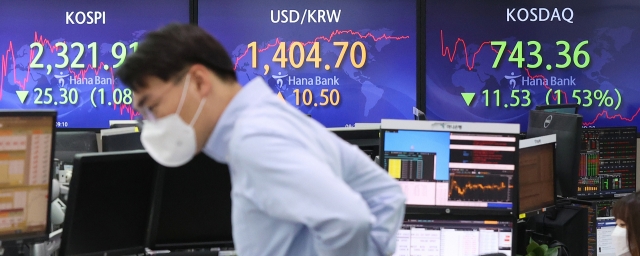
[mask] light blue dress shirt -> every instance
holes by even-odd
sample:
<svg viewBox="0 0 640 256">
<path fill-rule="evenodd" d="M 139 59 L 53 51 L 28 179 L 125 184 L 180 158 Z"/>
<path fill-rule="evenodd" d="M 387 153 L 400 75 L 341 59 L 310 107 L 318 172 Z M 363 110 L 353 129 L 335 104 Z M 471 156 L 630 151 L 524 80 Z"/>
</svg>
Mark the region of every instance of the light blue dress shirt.
<svg viewBox="0 0 640 256">
<path fill-rule="evenodd" d="M 228 164 L 231 173 L 232 191 L 232 223 L 235 248 L 239 256 L 294 256 L 333 255 L 338 256 L 391 255 L 395 251 L 396 234 L 402 223 L 405 209 L 405 197 L 398 183 L 359 149 L 342 140 L 319 123 L 278 98 L 261 78 L 256 78 L 248 83 L 232 100 L 221 116 L 203 151 L 218 162 Z"/>
</svg>

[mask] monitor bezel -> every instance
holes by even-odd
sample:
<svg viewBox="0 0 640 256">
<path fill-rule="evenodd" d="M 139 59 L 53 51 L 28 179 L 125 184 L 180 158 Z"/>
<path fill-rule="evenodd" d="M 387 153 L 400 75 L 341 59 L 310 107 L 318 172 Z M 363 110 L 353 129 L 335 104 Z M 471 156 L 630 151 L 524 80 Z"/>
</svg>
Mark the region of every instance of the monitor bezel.
<svg viewBox="0 0 640 256">
<path fill-rule="evenodd" d="M 74 170 L 73 177 L 69 185 L 69 191 L 67 203 L 67 209 L 73 209 L 77 203 L 77 194 L 75 193 L 78 189 L 81 181 L 83 172 L 82 169 L 83 163 L 94 163 L 98 161 L 104 161 L 105 156 L 106 157 L 122 160 L 137 159 L 141 155 L 147 155 L 148 153 L 143 150 L 135 150 L 131 151 L 125 151 L 90 153 L 85 153 L 77 154 L 74 159 Z M 66 251 L 70 243 L 69 238 L 69 234 L 73 228 L 74 210 L 65 212 L 64 226 L 59 250 L 61 255 L 123 255 L 144 253 L 145 243 L 141 246 L 104 251 L 79 254 L 68 254 Z"/>
<path fill-rule="evenodd" d="M 571 108 L 575 109 L 574 113 L 572 114 L 578 114 L 579 109 L 580 105 L 578 104 L 556 104 L 552 105 L 537 105 L 535 108 L 535 110 L 540 110 L 545 111 L 551 109 L 558 109 Z"/>
<path fill-rule="evenodd" d="M 407 213 L 438 214 L 457 216 L 487 215 L 494 216 L 511 216 L 516 217 L 519 212 L 519 157 L 520 125 L 508 123 L 485 123 L 463 122 L 430 121 L 416 120 L 397 120 L 383 119 L 381 123 L 379 155 L 380 159 L 379 164 L 384 170 L 384 144 L 386 131 L 410 130 L 415 131 L 436 131 L 462 133 L 493 134 L 501 134 L 515 137 L 515 164 L 513 177 L 514 187 L 513 191 L 512 208 L 467 207 L 461 206 L 414 205 L 405 205 Z"/>
<path fill-rule="evenodd" d="M 57 110 L 0 110 L 0 118 L 5 117 L 48 117 L 52 118 L 51 148 L 50 163 L 51 168 L 49 174 L 47 210 L 47 215 L 46 227 L 44 233 L 40 233 L 34 234 L 34 233 L 23 235 L 12 235 L 0 236 L 0 241 L 5 242 L 19 241 L 23 242 L 28 241 L 38 242 L 47 241 L 51 232 L 51 205 L 52 185 L 55 174 L 54 162 L 55 146 L 55 134 L 57 130 L 56 126 L 57 118 Z"/>
</svg>

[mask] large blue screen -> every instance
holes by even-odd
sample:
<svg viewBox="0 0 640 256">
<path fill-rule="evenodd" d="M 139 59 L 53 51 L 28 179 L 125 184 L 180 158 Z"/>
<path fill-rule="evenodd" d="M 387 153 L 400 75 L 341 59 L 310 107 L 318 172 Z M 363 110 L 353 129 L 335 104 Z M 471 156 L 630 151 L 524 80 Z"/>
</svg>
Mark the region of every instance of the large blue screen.
<svg viewBox="0 0 640 256">
<path fill-rule="evenodd" d="M 228 50 L 236 64 L 236 69 L 241 85 L 258 76 L 262 76 L 269 83 L 273 90 L 294 106 L 329 127 L 342 127 L 352 125 L 357 122 L 378 122 L 383 118 L 411 119 L 416 100 L 416 0 L 358 0 L 350 1 L 338 0 L 316 1 L 301 0 L 261 1 L 246 0 L 224 1 L 200 0 L 198 10 L 198 24 L 219 39 Z"/>
<path fill-rule="evenodd" d="M 62 128 L 107 128 L 109 120 L 133 119 L 137 114 L 131 107 L 131 91 L 124 88 L 114 76 L 119 63 L 135 50 L 138 42 L 145 33 L 172 22 L 189 23 L 189 0 L 138 0 L 132 1 L 118 0 L 104 1 L 68 0 L 62 1 L 40 0 L 24 0 L 22 1 L 2 1 L 0 12 L 0 109 L 55 109 L 59 112 L 57 127 Z"/>
<path fill-rule="evenodd" d="M 428 0 L 426 6 L 427 88 L 426 92 L 427 118 L 433 120 L 481 121 L 520 123 L 523 130 L 527 128 L 528 112 L 536 106 L 563 103 L 580 104 L 579 114 L 584 115 L 584 127 L 640 126 L 640 102 L 638 81 L 640 77 L 640 2 L 621 0 L 595 1 L 565 0 L 533 0 L 527 1 L 505 0 L 496 1 L 484 0 L 475 1 L 457 0 Z"/>
</svg>

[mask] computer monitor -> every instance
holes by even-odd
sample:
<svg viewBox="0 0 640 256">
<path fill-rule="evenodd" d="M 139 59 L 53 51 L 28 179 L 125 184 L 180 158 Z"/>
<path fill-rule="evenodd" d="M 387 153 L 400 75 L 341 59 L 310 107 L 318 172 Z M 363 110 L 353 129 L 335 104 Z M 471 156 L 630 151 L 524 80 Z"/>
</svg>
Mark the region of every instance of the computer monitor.
<svg viewBox="0 0 640 256">
<path fill-rule="evenodd" d="M 145 243 L 145 237 L 149 221 L 157 164 L 145 151 L 131 151 L 127 152 L 93 153 L 76 155 L 65 216 L 60 255 L 119 255 L 144 253 Z"/>
<path fill-rule="evenodd" d="M 582 116 L 575 114 L 554 113 L 537 110 L 530 111 L 527 133 L 527 138 L 533 138 L 547 135 L 556 134 L 556 171 L 555 175 L 556 181 L 556 192 L 563 197 L 576 197 L 577 195 L 579 162 L 580 158 L 580 144 L 582 125 Z"/>
<path fill-rule="evenodd" d="M 558 205 L 551 210 L 547 210 L 544 214 L 540 214 L 534 217 L 535 228 L 530 229 L 543 236 L 533 236 L 532 239 L 540 244 L 545 244 L 549 245 L 552 241 L 558 241 L 564 244 L 567 248 L 570 255 L 588 255 L 589 247 L 589 212 L 588 207 L 573 205 Z"/>
<path fill-rule="evenodd" d="M 535 110 L 541 110 L 547 112 L 561 113 L 570 114 L 578 114 L 578 109 L 579 105 L 577 104 L 557 104 L 553 105 L 540 105 L 536 106 Z"/>
<path fill-rule="evenodd" d="M 388 173 L 399 181 L 407 199 L 406 204 L 411 207 L 419 207 L 421 211 L 434 211 L 440 213 L 455 213 L 458 209 L 460 214 L 472 214 L 472 209 L 496 211 L 496 214 L 512 214 L 516 211 L 518 198 L 517 189 L 518 143 L 519 124 L 477 123 L 402 120 L 382 120 L 380 163 Z"/>
<path fill-rule="evenodd" d="M 109 128 L 115 128 L 134 127 L 138 127 L 142 125 L 142 121 L 138 120 L 110 120 L 109 123 Z"/>
<path fill-rule="evenodd" d="M 602 200 L 597 200 L 593 202 L 596 204 L 596 213 L 597 217 L 611 217 L 613 216 L 612 211 L 613 211 L 613 207 L 617 199 L 606 199 Z"/>
<path fill-rule="evenodd" d="M 98 152 L 98 145 L 96 133 L 88 131 L 57 131 L 55 134 L 56 139 L 55 150 L 55 158 L 61 160 L 65 164 L 72 164 L 74 160 L 75 155 L 79 153 L 89 153 Z"/>
<path fill-rule="evenodd" d="M 129 133 L 108 135 L 102 135 L 102 152 L 124 151 L 135 150 L 143 150 L 144 148 L 141 142 L 140 138 L 141 132 L 133 132 Z"/>
<path fill-rule="evenodd" d="M 485 219 L 480 218 L 468 219 L 440 219 L 434 220 L 432 216 L 425 216 L 424 218 L 408 217 L 404 222 L 396 237 L 396 251 L 394 256 L 431 255 L 461 256 L 482 255 L 497 253 L 502 253 L 509 256 L 513 255 L 511 250 L 514 246 L 514 232 L 513 221 L 509 220 L 499 220 L 489 217 Z"/>
<path fill-rule="evenodd" d="M 40 240 L 47 240 L 50 230 L 50 221 L 49 217 L 50 209 L 50 198 L 53 160 L 54 131 L 57 113 L 53 111 L 0 111 L 0 242 L 29 239 Z"/>
<path fill-rule="evenodd" d="M 597 256 L 617 256 L 615 252 L 611 235 L 613 231 L 616 226 L 616 221 L 615 217 L 598 217 L 597 220 Z"/>
<path fill-rule="evenodd" d="M 578 206 L 586 209 L 587 211 L 587 255 L 596 255 L 597 239 L 596 225 L 597 219 L 597 211 L 596 207 L 598 202 L 592 201 L 588 201 L 573 199 L 575 200 L 570 200 L 573 206 Z"/>
<path fill-rule="evenodd" d="M 555 156 L 556 134 L 535 138 L 520 140 L 519 163 L 519 213 L 525 213 L 537 210 L 554 205 L 556 196 L 554 175 L 555 169 Z"/>
<path fill-rule="evenodd" d="M 156 190 L 149 236 L 149 248 L 155 250 L 170 249 L 192 249 L 222 247 L 233 247 L 233 242 L 231 224 L 231 186 L 229 170 L 227 166 L 216 162 L 207 156 L 201 153 L 184 166 L 176 168 L 160 168 Z"/>
<path fill-rule="evenodd" d="M 367 154 L 373 159 L 377 156 L 379 152 L 380 138 L 380 124 L 361 127 L 352 127 L 330 128 L 328 129 L 344 140 L 352 144 L 357 146 Z"/>
<path fill-rule="evenodd" d="M 636 175 L 637 127 L 595 128 L 583 129 L 582 134 L 578 188 L 578 198 L 590 199 L 595 198 L 605 198 L 622 197 L 628 194 L 636 191 Z"/>
</svg>

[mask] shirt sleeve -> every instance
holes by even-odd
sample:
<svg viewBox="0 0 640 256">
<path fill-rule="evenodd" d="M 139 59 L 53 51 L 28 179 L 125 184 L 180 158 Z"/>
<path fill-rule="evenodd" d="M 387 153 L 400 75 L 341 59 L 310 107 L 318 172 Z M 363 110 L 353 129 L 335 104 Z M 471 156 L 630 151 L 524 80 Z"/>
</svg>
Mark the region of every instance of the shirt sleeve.
<svg viewBox="0 0 640 256">
<path fill-rule="evenodd" d="M 398 231 L 401 227 L 405 213 L 405 206 L 406 198 L 398 182 L 394 179 L 382 168 L 356 146 L 341 141 L 341 152 L 343 156 L 349 156 L 343 158 L 343 165 L 347 171 L 343 174 L 345 180 L 353 190 L 361 194 L 370 209 L 371 213 L 377 218 L 372 228 L 371 235 L 373 245 L 369 246 L 376 251 L 372 252 L 368 255 L 391 255 L 395 252 L 396 246 L 396 236 Z"/>
<path fill-rule="evenodd" d="M 232 139 L 229 160 L 238 172 L 246 172 L 246 187 L 252 189 L 247 194 L 257 207 L 272 217 L 305 225 L 315 238 L 315 248 L 320 255 L 351 256 L 367 256 L 370 249 L 372 229 L 377 222 L 368 205 L 359 193 L 350 188 L 339 175 L 335 174 L 329 166 L 294 140 L 278 134 L 252 134 Z"/>
</svg>

